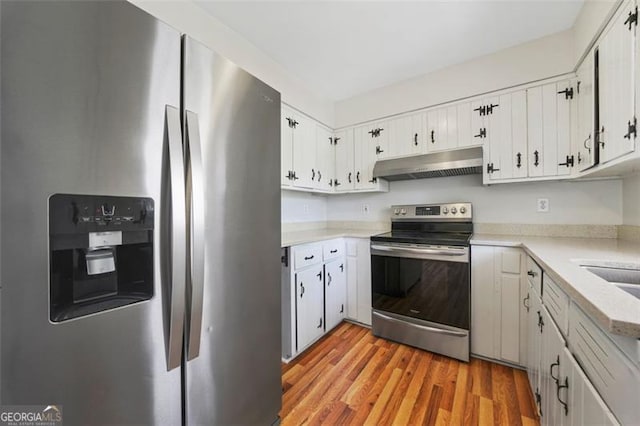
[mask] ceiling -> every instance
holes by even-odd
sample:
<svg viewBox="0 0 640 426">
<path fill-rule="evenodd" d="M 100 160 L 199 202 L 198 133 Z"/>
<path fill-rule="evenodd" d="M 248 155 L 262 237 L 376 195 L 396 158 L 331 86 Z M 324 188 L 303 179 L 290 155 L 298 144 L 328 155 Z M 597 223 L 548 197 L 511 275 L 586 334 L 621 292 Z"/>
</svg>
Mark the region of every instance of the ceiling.
<svg viewBox="0 0 640 426">
<path fill-rule="evenodd" d="M 206 11 L 247 39 L 321 96 L 336 101 L 468 60 L 570 28 L 573 24 L 583 4 L 583 0 L 514 0 L 492 1 L 478 0 L 454 1 L 226 1 L 196 0 Z"/>
</svg>

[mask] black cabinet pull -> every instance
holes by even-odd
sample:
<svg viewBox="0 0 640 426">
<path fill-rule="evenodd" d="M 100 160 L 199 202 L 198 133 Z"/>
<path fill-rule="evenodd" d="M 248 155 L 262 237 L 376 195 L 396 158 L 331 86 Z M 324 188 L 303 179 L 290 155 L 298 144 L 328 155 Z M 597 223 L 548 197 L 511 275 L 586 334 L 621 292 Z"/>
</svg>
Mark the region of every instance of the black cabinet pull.
<svg viewBox="0 0 640 426">
<path fill-rule="evenodd" d="M 633 123 L 630 121 L 628 121 L 628 128 L 627 132 L 623 137 L 627 139 L 631 140 L 631 136 L 633 133 L 634 139 L 635 139 L 637 135 L 636 126 L 637 122 L 635 117 L 634 116 Z"/>
<path fill-rule="evenodd" d="M 482 128 L 479 130 L 479 134 L 475 135 L 474 134 L 474 138 L 486 138 L 486 128 Z"/>
<path fill-rule="evenodd" d="M 578 164 L 581 164 L 582 160 L 581 156 L 581 152 L 578 152 L 578 154 L 577 158 Z"/>
<path fill-rule="evenodd" d="M 526 309 L 528 313 L 530 309 L 530 305 L 527 302 L 529 301 L 530 297 L 529 293 L 527 293 L 527 295 L 523 300 L 523 305 Z"/>
<path fill-rule="evenodd" d="M 533 270 L 529 270 L 528 272 L 527 270 L 527 275 L 533 277 L 535 277 L 537 275 Z"/>
<path fill-rule="evenodd" d="M 315 174 L 315 169 L 312 169 L 312 181 L 315 180 L 315 176 L 316 172 Z"/>
<path fill-rule="evenodd" d="M 541 315 L 540 311 L 537 311 L 538 317 L 538 327 L 540 328 L 540 332 L 543 333 L 544 321 L 542 316 Z"/>
<path fill-rule="evenodd" d="M 328 278 L 327 282 L 327 286 L 329 286 L 330 285 L 332 281 L 332 277 L 330 273 L 327 273 Z"/>
<path fill-rule="evenodd" d="M 310 260 L 314 258 L 314 255 L 310 255 L 312 256 L 306 256 L 305 255 L 304 260 Z"/>
<path fill-rule="evenodd" d="M 351 183 L 352 183 L 352 172 L 349 172 L 348 175 L 348 182 Z"/>
<path fill-rule="evenodd" d="M 321 282 L 322 278 L 322 272 L 319 272 L 317 275 L 317 276 Z"/>
<path fill-rule="evenodd" d="M 417 146 L 418 146 L 418 133 L 415 133 L 414 136 L 414 145 Z"/>
<path fill-rule="evenodd" d="M 539 166 L 539 151 L 535 150 L 537 151 L 534 151 L 534 166 L 537 167 Z"/>
<path fill-rule="evenodd" d="M 322 318 L 320 318 L 319 325 L 318 324 L 317 328 L 321 328 L 323 324 L 323 322 Z"/>
<path fill-rule="evenodd" d="M 357 183 L 360 183 L 360 174 L 359 170 L 356 174 L 356 177 Z"/>
<path fill-rule="evenodd" d="M 303 284 L 301 281 L 300 285 L 301 289 L 300 298 L 302 298 L 305 292 L 305 289 Z"/>
<path fill-rule="evenodd" d="M 435 131 L 433 130 L 431 130 L 430 134 L 431 138 L 431 142 L 434 143 L 435 143 Z"/>
<path fill-rule="evenodd" d="M 552 363 L 550 366 L 550 375 L 554 380 L 556 383 L 557 385 L 559 382 L 559 377 L 554 376 L 553 371 L 554 367 L 559 367 L 560 363 L 559 355 L 558 354 L 556 362 Z"/>
<path fill-rule="evenodd" d="M 341 272 L 344 272 L 344 264 L 341 264 L 340 267 Z"/>
<path fill-rule="evenodd" d="M 330 250 L 331 255 L 332 254 L 337 253 L 338 250 L 336 249 L 332 250 Z"/>
<path fill-rule="evenodd" d="M 573 99 L 573 93 L 574 95 L 573 88 L 571 88 L 573 87 L 567 88 L 564 90 L 556 92 L 559 94 L 563 94 L 565 95 L 565 99 Z"/>
<path fill-rule="evenodd" d="M 339 313 L 344 313 L 344 304 L 341 304 L 341 309 Z"/>
<path fill-rule="evenodd" d="M 557 388 L 556 389 L 556 396 L 558 400 L 562 405 L 564 409 L 565 416 L 569 415 L 568 414 L 568 406 L 567 402 L 561 400 L 560 395 L 560 390 L 565 388 L 568 390 L 569 386 L 568 379 L 565 375 L 565 379 L 563 384 L 556 383 Z"/>
<path fill-rule="evenodd" d="M 517 163 L 516 167 L 518 168 L 521 168 L 522 164 L 521 165 L 522 161 L 522 154 L 518 152 L 516 156 L 517 158 Z"/>
<path fill-rule="evenodd" d="M 321 171 L 319 169 L 318 171 L 318 182 L 320 182 L 322 177 Z"/>
</svg>

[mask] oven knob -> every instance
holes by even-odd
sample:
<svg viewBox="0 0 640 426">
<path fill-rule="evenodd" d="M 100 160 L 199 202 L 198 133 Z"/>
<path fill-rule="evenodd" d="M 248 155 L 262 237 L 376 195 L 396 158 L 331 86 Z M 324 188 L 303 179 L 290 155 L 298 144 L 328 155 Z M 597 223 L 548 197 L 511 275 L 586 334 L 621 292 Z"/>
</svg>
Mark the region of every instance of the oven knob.
<svg viewBox="0 0 640 426">
<path fill-rule="evenodd" d="M 397 215 L 399 215 L 400 210 L 397 208 L 394 209 L 394 214 Z"/>
<path fill-rule="evenodd" d="M 456 207 L 451 207 L 451 213 L 454 214 L 458 211 L 457 210 Z"/>
<path fill-rule="evenodd" d="M 448 213 L 448 209 L 447 207 L 443 207 L 442 212 L 443 214 L 447 214 Z"/>
<path fill-rule="evenodd" d="M 460 213 L 463 214 L 466 212 L 466 208 L 463 206 L 461 206 L 460 209 Z"/>
<path fill-rule="evenodd" d="M 402 215 L 406 215 L 407 213 L 406 209 L 402 208 L 400 211 L 400 212 Z"/>
</svg>

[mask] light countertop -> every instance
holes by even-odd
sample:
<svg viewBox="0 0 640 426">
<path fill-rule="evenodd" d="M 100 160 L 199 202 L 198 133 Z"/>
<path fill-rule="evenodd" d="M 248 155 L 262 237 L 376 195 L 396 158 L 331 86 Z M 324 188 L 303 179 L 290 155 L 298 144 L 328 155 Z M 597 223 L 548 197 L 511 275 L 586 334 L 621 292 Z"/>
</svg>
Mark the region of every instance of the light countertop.
<svg viewBox="0 0 640 426">
<path fill-rule="evenodd" d="M 486 245 L 522 247 L 567 294 L 587 313 L 606 330 L 614 334 L 640 339 L 640 300 L 579 266 L 593 261 L 622 266 L 630 264 L 640 265 L 640 242 L 612 239 L 566 238 L 473 234 L 471 245 Z"/>
<path fill-rule="evenodd" d="M 362 229 L 322 228 L 324 229 L 303 230 L 299 231 L 283 232 L 281 236 L 281 247 L 286 247 L 294 245 L 316 242 L 328 240 L 335 238 L 347 237 L 352 238 L 369 238 L 370 236 L 386 232 L 388 230 L 380 229 Z"/>
</svg>

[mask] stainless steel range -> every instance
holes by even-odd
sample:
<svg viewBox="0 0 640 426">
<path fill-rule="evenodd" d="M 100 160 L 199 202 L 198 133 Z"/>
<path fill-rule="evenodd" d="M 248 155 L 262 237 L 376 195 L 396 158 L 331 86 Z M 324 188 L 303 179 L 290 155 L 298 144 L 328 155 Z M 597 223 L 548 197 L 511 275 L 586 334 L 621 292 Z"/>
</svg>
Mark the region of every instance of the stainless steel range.
<svg viewBox="0 0 640 426">
<path fill-rule="evenodd" d="M 445 204 L 392 206 L 392 232 L 371 236 L 372 300 L 372 331 L 374 335 L 421 348 L 465 361 L 469 361 L 470 295 L 470 256 L 469 241 L 473 231 L 471 203 L 451 203 Z"/>
</svg>

